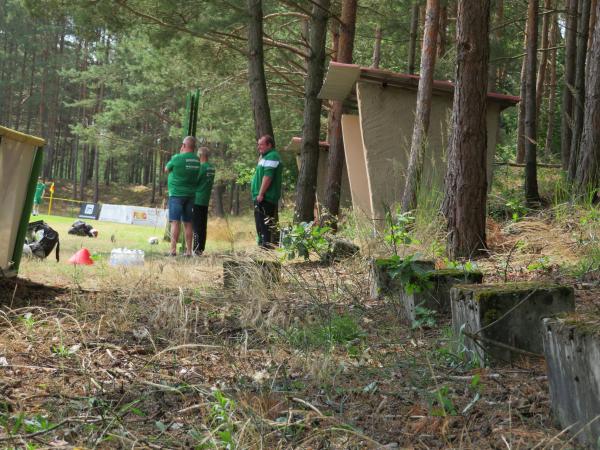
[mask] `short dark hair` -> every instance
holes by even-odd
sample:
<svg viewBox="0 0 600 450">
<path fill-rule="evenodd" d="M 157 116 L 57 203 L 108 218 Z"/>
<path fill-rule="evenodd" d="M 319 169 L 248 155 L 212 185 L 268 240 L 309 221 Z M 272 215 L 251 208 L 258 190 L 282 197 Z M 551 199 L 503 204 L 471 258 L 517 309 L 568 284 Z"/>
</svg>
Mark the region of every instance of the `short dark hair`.
<svg viewBox="0 0 600 450">
<path fill-rule="evenodd" d="M 261 137 L 261 139 L 264 139 L 266 144 L 268 144 L 273 148 L 275 147 L 275 143 L 274 138 L 270 135 L 266 134 Z"/>
</svg>

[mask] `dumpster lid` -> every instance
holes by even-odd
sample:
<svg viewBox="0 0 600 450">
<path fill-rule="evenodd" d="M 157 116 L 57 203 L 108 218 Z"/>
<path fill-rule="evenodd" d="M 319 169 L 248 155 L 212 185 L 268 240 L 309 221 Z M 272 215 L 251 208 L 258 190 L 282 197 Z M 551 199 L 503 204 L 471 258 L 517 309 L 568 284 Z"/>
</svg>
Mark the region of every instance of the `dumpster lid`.
<svg viewBox="0 0 600 450">
<path fill-rule="evenodd" d="M 41 138 L 25 134 L 2 126 L 0 126 L 0 137 L 6 137 L 10 139 L 15 141 L 24 143 L 39 147 L 43 146 L 45 144 L 45 140 Z"/>
</svg>

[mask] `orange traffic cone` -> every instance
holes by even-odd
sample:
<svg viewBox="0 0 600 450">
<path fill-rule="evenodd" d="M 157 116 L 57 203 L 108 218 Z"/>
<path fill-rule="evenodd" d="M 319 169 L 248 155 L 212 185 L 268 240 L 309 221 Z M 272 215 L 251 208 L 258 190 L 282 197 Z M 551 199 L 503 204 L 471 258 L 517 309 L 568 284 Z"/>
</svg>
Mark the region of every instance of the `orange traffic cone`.
<svg viewBox="0 0 600 450">
<path fill-rule="evenodd" d="M 82 248 L 74 254 L 68 261 L 70 264 L 81 265 L 93 265 L 93 260 L 91 259 L 89 250 L 85 248 Z"/>
</svg>

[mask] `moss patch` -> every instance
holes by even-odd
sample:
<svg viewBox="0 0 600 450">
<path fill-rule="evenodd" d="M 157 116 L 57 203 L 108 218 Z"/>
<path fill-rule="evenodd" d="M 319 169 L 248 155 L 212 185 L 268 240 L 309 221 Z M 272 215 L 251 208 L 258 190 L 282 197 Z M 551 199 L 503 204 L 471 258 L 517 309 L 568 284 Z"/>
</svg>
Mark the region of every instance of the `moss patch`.
<svg viewBox="0 0 600 450">
<path fill-rule="evenodd" d="M 512 282 L 500 284 L 483 284 L 461 285 L 456 285 L 455 288 L 461 290 L 463 295 L 468 291 L 473 292 L 473 300 L 477 301 L 488 300 L 496 297 L 514 294 L 519 295 L 532 291 L 547 292 L 555 292 L 562 296 L 569 296 L 573 294 L 573 288 L 570 286 L 544 282 Z"/>
<path fill-rule="evenodd" d="M 459 269 L 438 269 L 440 270 L 431 271 L 429 275 L 431 279 L 432 278 L 438 278 L 447 277 L 451 278 L 462 279 L 466 281 L 481 281 L 483 277 L 483 273 L 480 271 L 475 271 L 469 272 Z"/>
<path fill-rule="evenodd" d="M 557 331 L 562 331 L 568 328 L 573 328 L 581 335 L 585 335 L 600 336 L 600 314 L 584 314 L 573 312 L 559 316 L 552 324 Z"/>
</svg>

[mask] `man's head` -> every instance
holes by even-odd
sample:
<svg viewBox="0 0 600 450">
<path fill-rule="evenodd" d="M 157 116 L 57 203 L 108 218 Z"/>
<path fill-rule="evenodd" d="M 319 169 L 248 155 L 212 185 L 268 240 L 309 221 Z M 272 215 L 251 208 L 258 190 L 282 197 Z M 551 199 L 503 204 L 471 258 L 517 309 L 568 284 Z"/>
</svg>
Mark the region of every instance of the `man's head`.
<svg viewBox="0 0 600 450">
<path fill-rule="evenodd" d="M 262 155 L 266 153 L 271 149 L 274 148 L 274 140 L 272 136 L 268 135 L 264 135 L 258 139 L 257 143 L 257 147 L 260 154 Z"/>
<path fill-rule="evenodd" d="M 201 162 L 207 162 L 209 158 L 210 154 L 210 151 L 208 147 L 200 147 L 198 151 L 198 155 L 200 159 Z"/>
<path fill-rule="evenodd" d="M 181 148 L 181 152 L 183 153 L 194 152 L 196 148 L 196 141 L 195 137 L 191 136 L 186 136 L 183 140 Z"/>
</svg>

